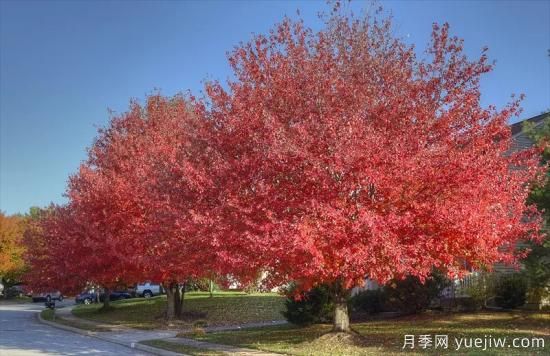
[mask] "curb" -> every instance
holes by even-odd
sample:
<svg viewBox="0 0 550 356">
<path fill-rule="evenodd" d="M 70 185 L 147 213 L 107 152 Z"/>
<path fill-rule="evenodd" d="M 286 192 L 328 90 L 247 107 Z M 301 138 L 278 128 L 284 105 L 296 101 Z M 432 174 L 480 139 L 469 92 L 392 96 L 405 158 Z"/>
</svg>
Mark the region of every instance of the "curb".
<svg viewBox="0 0 550 356">
<path fill-rule="evenodd" d="M 60 329 L 80 334 L 86 336 L 96 338 L 108 342 L 119 345 L 124 346 L 130 349 L 144 351 L 155 355 L 164 356 L 190 356 L 185 354 L 173 352 L 138 343 L 127 343 L 112 339 L 99 334 L 96 332 L 87 330 L 83 330 L 78 328 L 69 326 L 54 322 L 43 319 L 40 312 L 38 312 L 37 317 L 38 321 L 44 324 Z"/>
</svg>

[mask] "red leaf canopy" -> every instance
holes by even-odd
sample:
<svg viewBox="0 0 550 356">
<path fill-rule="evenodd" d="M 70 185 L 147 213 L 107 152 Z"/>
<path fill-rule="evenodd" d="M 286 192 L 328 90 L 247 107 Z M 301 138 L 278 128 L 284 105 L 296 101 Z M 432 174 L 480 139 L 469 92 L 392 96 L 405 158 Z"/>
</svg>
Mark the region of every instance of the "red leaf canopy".
<svg viewBox="0 0 550 356">
<path fill-rule="evenodd" d="M 538 215 L 524 204 L 530 182 L 538 172 L 536 151 L 524 152 L 522 157 L 506 154 L 510 147 L 510 135 L 507 120 L 519 110 L 517 100 L 502 110 L 481 107 L 479 81 L 482 74 L 491 70 L 484 50 L 479 59 L 471 61 L 464 55 L 461 40 L 449 36 L 448 26 L 434 25 L 431 44 L 423 58 L 416 57 L 414 48 L 392 35 L 390 21 L 370 17 L 354 20 L 336 15 L 329 20 L 327 28 L 316 33 L 299 22 L 286 20 L 266 36 L 259 36 L 235 49 L 228 57 L 236 78 L 228 83 L 228 90 L 215 81 L 207 86 L 212 120 L 218 129 L 215 145 L 224 155 L 224 204 L 215 215 L 223 217 L 228 249 L 251 265 L 264 266 L 272 285 L 296 280 L 306 289 L 318 283 L 339 281 L 349 288 L 363 283 L 365 276 L 381 282 L 408 274 L 425 278 L 434 266 L 454 275 L 469 268 L 487 266 L 498 260 L 514 261 L 513 247 L 519 238 L 538 238 Z"/>
</svg>

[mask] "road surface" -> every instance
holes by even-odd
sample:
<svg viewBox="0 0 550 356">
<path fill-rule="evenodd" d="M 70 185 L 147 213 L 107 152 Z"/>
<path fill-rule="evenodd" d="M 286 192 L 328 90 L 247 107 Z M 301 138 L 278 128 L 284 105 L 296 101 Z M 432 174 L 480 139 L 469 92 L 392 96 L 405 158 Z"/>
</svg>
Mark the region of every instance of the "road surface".
<svg viewBox="0 0 550 356">
<path fill-rule="evenodd" d="M 44 309 L 44 303 L 24 303 L 20 304 L 0 304 L 0 356 L 67 355 L 100 355 L 104 356 L 127 355 L 151 355 L 146 353 L 98 339 L 59 329 L 40 323 L 37 319 L 36 313 Z"/>
</svg>

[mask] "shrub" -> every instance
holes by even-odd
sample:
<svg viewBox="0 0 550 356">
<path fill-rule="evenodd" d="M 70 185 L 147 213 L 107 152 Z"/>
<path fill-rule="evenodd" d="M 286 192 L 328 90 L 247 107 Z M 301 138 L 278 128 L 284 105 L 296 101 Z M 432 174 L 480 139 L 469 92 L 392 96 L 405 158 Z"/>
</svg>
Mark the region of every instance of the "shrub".
<svg viewBox="0 0 550 356">
<path fill-rule="evenodd" d="M 286 310 L 282 312 L 283 316 L 291 323 L 299 325 L 307 325 L 315 323 L 326 323 L 331 322 L 334 310 L 334 306 L 331 300 L 329 289 L 325 286 L 318 286 L 307 292 L 301 294 L 299 299 L 295 299 L 294 297 L 290 297 L 285 301 Z M 293 292 L 291 288 L 288 295 L 293 295 Z"/>
<path fill-rule="evenodd" d="M 495 303 L 500 307 L 509 309 L 518 307 L 524 305 L 526 301 L 526 296 L 528 285 L 526 278 L 519 274 L 512 274 L 514 275 L 503 276 L 495 286 Z"/>
<path fill-rule="evenodd" d="M 385 287 L 384 291 L 386 298 L 385 304 L 387 308 L 405 313 L 416 313 L 427 309 L 433 299 L 439 296 L 442 290 L 450 283 L 448 279 L 438 272 L 434 272 L 430 278 L 426 279 L 423 284 L 417 277 L 408 276 L 404 279 L 390 281 Z"/>
<path fill-rule="evenodd" d="M 465 312 L 472 312 L 477 311 L 484 306 L 480 299 L 475 299 L 471 297 L 458 297 L 454 299 L 454 311 Z"/>
<path fill-rule="evenodd" d="M 386 302 L 386 296 L 382 288 L 377 290 L 367 290 L 360 292 L 351 298 L 351 305 L 353 310 L 356 311 L 367 312 L 365 313 L 374 314 L 383 311 L 385 300 Z"/>
<path fill-rule="evenodd" d="M 4 296 L 6 299 L 10 299 L 22 296 L 23 295 L 22 292 L 18 289 L 14 287 L 10 287 L 4 291 Z"/>
</svg>

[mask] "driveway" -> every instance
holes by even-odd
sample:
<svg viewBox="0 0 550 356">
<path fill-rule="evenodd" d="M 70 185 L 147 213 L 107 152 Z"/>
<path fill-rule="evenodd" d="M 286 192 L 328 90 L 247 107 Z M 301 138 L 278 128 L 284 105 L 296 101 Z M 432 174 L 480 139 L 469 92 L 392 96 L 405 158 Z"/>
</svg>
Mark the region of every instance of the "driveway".
<svg viewBox="0 0 550 356">
<path fill-rule="evenodd" d="M 103 355 L 107 356 L 124 355 L 151 355 L 143 352 L 94 338 L 58 329 L 41 323 L 36 319 L 36 313 L 44 309 L 43 303 L 26 303 L 22 304 L 0 304 L 0 356 L 45 355 Z M 73 302 L 64 302 L 60 305 L 70 304 Z"/>
</svg>

